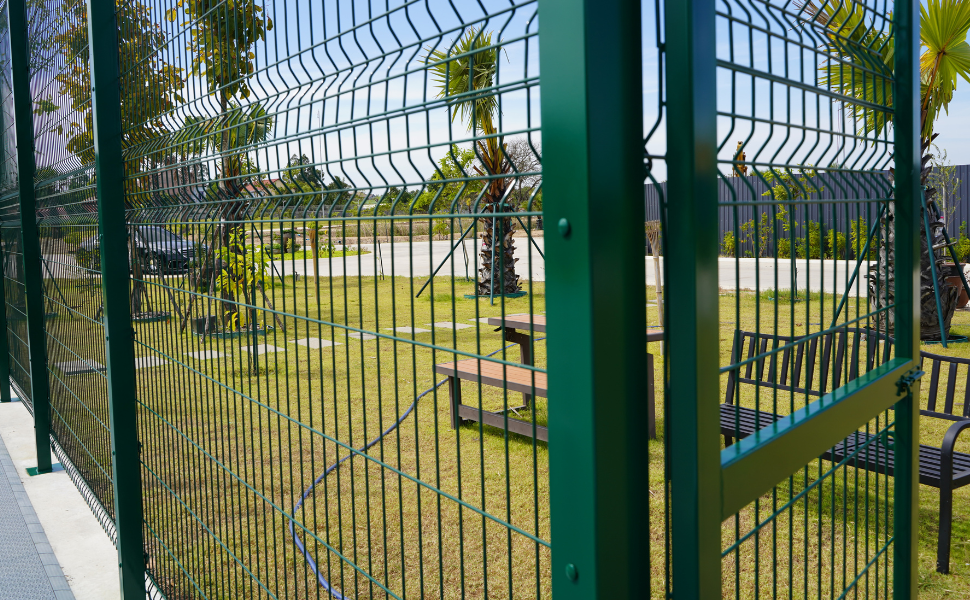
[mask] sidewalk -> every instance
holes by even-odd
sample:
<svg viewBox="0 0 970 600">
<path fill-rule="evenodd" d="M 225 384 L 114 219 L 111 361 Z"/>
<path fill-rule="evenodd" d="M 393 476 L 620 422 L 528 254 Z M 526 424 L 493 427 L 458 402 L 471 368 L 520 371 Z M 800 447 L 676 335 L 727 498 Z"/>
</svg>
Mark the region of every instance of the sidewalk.
<svg viewBox="0 0 970 600">
<path fill-rule="evenodd" d="M 66 472 L 58 471 L 33 477 L 27 475 L 26 468 L 36 465 L 32 417 L 20 401 L 0 404 L 0 557 L 0 600 L 110 600 L 119 598 L 117 555 L 115 548 Z"/>
<path fill-rule="evenodd" d="M 41 600 L 74 600 L 74 596 L 69 587 L 38 518 L 20 480 L 19 475 L 1 439 L 0 441 L 0 522 L 0 554 L 5 558 L 0 563 L 0 599 Z"/>
</svg>

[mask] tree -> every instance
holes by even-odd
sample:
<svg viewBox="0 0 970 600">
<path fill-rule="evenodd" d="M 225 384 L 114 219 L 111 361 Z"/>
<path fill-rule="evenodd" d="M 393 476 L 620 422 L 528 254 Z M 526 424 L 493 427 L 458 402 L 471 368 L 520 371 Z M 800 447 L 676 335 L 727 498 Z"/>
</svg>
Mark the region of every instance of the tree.
<svg viewBox="0 0 970 600">
<path fill-rule="evenodd" d="M 169 133 L 163 116 L 183 100 L 178 92 L 184 87 L 183 70 L 166 62 L 162 58 L 168 40 L 160 26 L 152 21 L 150 10 L 138 0 L 116 0 L 119 44 L 121 112 L 123 137 L 122 141 L 130 202 L 136 202 L 141 183 L 135 176 L 145 165 L 161 159 L 151 144 Z M 56 17 L 57 27 L 53 42 L 64 63 L 55 77 L 58 84 L 57 95 L 68 100 L 70 109 L 82 117 L 74 120 L 52 120 L 52 132 L 67 137 L 66 148 L 87 165 L 93 164 L 95 157 L 93 138 L 93 118 L 90 105 L 91 85 L 86 3 L 65 3 L 64 11 Z M 54 113 L 62 107 L 51 93 L 35 100 L 34 114 Z"/>
<path fill-rule="evenodd" d="M 439 91 L 437 97 L 446 99 L 452 111 L 452 121 L 460 116 L 475 139 L 474 147 L 478 163 L 472 169 L 480 175 L 489 177 L 477 201 L 480 213 L 506 213 L 511 209 L 505 197 L 511 181 L 505 176 L 513 170 L 506 154 L 506 146 L 495 125 L 499 108 L 498 98 L 493 89 L 501 43 L 492 44 L 493 33 L 471 27 L 465 34 L 454 42 L 448 51 L 434 50 L 427 55 L 426 60 Z M 482 225 L 479 278 L 477 289 L 478 295 L 501 295 L 519 292 L 521 288 L 515 266 L 513 233 L 515 229 L 511 217 L 482 217 Z M 496 239 L 502 251 L 501 256 L 495 256 Z M 504 273 L 492 269 L 498 269 L 504 266 Z"/>
<path fill-rule="evenodd" d="M 467 181 L 476 159 L 475 151 L 468 149 L 463 149 L 453 144 L 449 151 L 439 161 L 424 190 L 412 204 L 411 209 L 419 213 L 434 213 L 471 211 L 472 205 L 480 194 L 486 185 L 480 180 Z M 407 205 L 398 202 L 398 206 L 407 208 Z"/>
<path fill-rule="evenodd" d="M 321 191 L 325 188 L 322 172 L 316 168 L 305 154 L 291 156 L 283 172 L 282 180 L 286 187 L 284 192 L 298 195 L 295 204 L 307 206 L 319 206 L 322 199 Z"/>
<path fill-rule="evenodd" d="M 516 210 L 541 210 L 541 203 L 538 208 L 534 205 L 539 197 L 538 190 L 542 180 L 541 169 L 541 144 L 534 144 L 530 139 L 518 139 L 506 144 L 506 154 L 512 170 L 515 175 L 510 195 L 512 204 Z M 528 206 L 531 199 L 532 207 Z"/>
<path fill-rule="evenodd" d="M 846 0 L 833 8 L 827 5 L 820 8 L 810 2 L 805 5 L 805 12 L 826 31 L 825 49 L 836 59 L 821 67 L 820 83 L 836 92 L 867 103 L 889 107 L 893 105 L 894 38 L 866 23 L 867 8 L 850 0 Z M 920 58 L 921 95 L 920 131 L 923 168 L 921 178 L 928 206 L 933 204 L 937 189 L 927 187 L 932 170 L 930 146 L 937 136 L 932 130 L 941 110 L 947 111 L 960 77 L 970 84 L 970 47 L 966 40 L 970 22 L 970 0 L 930 0 L 920 6 L 920 39 L 923 52 Z M 947 330 L 955 308 L 958 291 L 945 285 L 942 250 L 933 250 L 932 259 L 936 262 L 937 286 L 941 291 L 942 319 L 937 314 L 931 266 L 931 257 L 923 219 L 920 219 L 921 241 L 920 318 L 922 339 L 940 339 L 940 321 Z M 890 202 L 881 224 L 884 232 L 876 265 L 870 267 L 869 298 L 871 310 L 884 309 L 894 303 L 894 203 Z M 892 122 L 892 110 L 873 110 L 853 103 L 845 109 L 860 125 L 860 135 L 883 133 Z M 877 318 L 878 327 L 892 333 L 894 325 L 893 311 L 886 310 L 886 321 Z M 935 220 L 929 223 L 934 234 L 942 229 L 943 222 Z"/>
<path fill-rule="evenodd" d="M 190 75 L 204 77 L 209 93 L 218 97 L 220 112 L 216 117 L 206 120 L 207 141 L 222 154 L 220 174 L 222 192 L 225 199 L 222 218 L 229 223 L 237 219 L 243 203 L 236 201 L 247 175 L 244 171 L 249 146 L 269 138 L 273 120 L 257 102 L 248 111 L 237 103 L 235 98 L 247 99 L 253 94 L 247 79 L 256 71 L 254 47 L 257 41 L 265 40 L 266 32 L 273 29 L 272 20 L 263 16 L 263 7 L 250 0 L 178 0 L 175 7 L 166 12 L 167 19 L 172 22 L 177 21 L 179 8 L 184 9 L 189 21 L 182 25 L 191 28 L 187 49 L 190 55 Z M 230 227 L 222 227 L 222 244 L 228 245 Z"/>
</svg>

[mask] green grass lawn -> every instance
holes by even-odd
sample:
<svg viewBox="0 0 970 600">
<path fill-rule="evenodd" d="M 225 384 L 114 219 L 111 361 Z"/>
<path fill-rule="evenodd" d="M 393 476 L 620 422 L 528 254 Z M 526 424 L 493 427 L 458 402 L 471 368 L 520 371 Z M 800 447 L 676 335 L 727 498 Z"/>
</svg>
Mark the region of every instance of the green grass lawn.
<svg viewBox="0 0 970 600">
<path fill-rule="evenodd" d="M 278 350 L 252 356 L 250 334 L 230 339 L 202 338 L 180 327 L 173 301 L 184 314 L 192 295 L 152 277 L 147 282 L 153 309 L 173 312 L 170 321 L 136 324 L 135 355 L 166 362 L 137 370 L 149 568 L 165 590 L 182 589 L 187 599 L 194 589 L 216 599 L 271 593 L 280 597 L 327 597 L 290 538 L 288 514 L 309 488 L 294 525 L 328 581 L 354 598 L 385 597 L 381 584 L 397 594 L 457 597 L 550 597 L 549 549 L 529 537 L 550 541 L 547 445 L 470 423 L 455 431 L 450 427 L 447 385 L 435 389 L 434 365 L 503 349 L 501 333 L 475 319 L 502 314 L 503 305 L 463 298 L 475 290 L 472 282 L 441 277 L 417 299 L 413 298 L 423 281 L 373 277 L 307 278 L 266 289 L 273 308 L 257 294 L 255 309 L 262 334 L 256 341 Z M 846 467 L 827 475 L 831 463 L 815 461 L 723 525 L 722 549 L 768 520 L 722 563 L 724 597 L 780 594 L 790 588 L 795 597 L 840 591 L 885 539 L 892 508 L 885 498 L 893 479 Z M 110 448 L 107 442 L 107 397 L 104 377 L 97 373 L 69 376 L 54 368 L 51 375 L 55 429 L 98 494 L 110 505 Z M 831 319 L 835 298 L 815 294 L 792 306 L 782 293 L 776 308 L 773 293 L 725 292 L 720 297 L 721 364 L 728 364 L 735 328 L 798 334 L 816 331 Z M 965 488 L 955 492 L 951 576 L 935 574 L 938 490 L 920 487 L 920 597 L 951 598 L 970 596 L 970 492 Z M 95 318 L 101 298 L 79 280 L 59 281 L 66 302 L 48 289 L 56 317 L 48 323 L 51 364 L 80 358 L 105 363 L 101 330 Z M 651 584 L 657 594 L 664 590 L 665 515 L 663 389 L 658 385 L 658 440 L 650 444 L 650 497 L 643 500 L 651 519 Z M 462 401 L 493 410 L 521 404 L 521 395 L 465 381 Z M 428 390 L 398 427 L 366 451 L 370 458 L 348 461 L 314 486 L 314 480 L 349 451 L 334 440 L 358 449 L 392 427 L 420 394 Z M 505 301 L 506 314 L 545 311 L 544 285 L 533 283 L 526 297 Z M 221 314 L 220 300 L 195 296 L 191 315 Z M 938 444 L 946 425 L 922 421 L 923 442 Z M 953 332 L 970 334 L 970 312 L 957 312 Z M 534 410 L 535 423 L 546 424 L 548 403 L 540 398 Z M 931 351 L 970 357 L 969 343 Z M 295 343 L 312 337 L 339 344 L 315 347 Z M 545 342 L 536 342 L 536 365 L 545 367 Z M 340 560 L 341 555 L 377 579 L 375 584 Z M 663 371 L 661 346 L 653 343 L 658 374 Z M 445 330 L 430 323 L 452 322 L 471 327 Z M 349 336 L 359 330 L 378 337 L 364 342 Z M 656 306 L 647 305 L 648 324 L 657 324 Z M 852 300 L 843 317 L 854 318 L 859 307 Z M 511 363 L 520 359 L 514 346 L 503 355 Z M 796 495 L 792 507 L 769 517 Z M 878 563 L 883 582 L 889 559 Z M 427 329 L 410 334 L 393 326 Z M 532 419 L 532 411 L 518 410 L 520 418 Z"/>
</svg>

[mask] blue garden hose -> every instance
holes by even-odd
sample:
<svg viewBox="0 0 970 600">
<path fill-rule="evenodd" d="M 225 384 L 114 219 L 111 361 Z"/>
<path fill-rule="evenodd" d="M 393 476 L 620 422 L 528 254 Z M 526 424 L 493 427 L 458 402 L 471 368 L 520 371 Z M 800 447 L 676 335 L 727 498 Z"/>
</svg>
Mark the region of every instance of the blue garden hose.
<svg viewBox="0 0 970 600">
<path fill-rule="evenodd" d="M 420 399 L 448 381 L 446 378 L 419 394 L 403 414 L 387 429 L 376 438 L 370 441 L 355 452 L 349 454 L 330 466 L 319 476 L 313 482 L 304 492 L 293 508 L 293 516 L 289 521 L 289 530 L 297 547 L 317 579 L 319 584 L 334 598 L 338 600 L 351 600 L 334 589 L 322 575 L 316 563 L 295 531 L 295 520 L 297 512 L 318 484 L 345 461 L 354 457 L 357 453 L 364 452 L 376 444 L 400 425 L 414 409 Z M 485 356 L 489 357 L 511 348 L 519 344 L 510 344 Z M 542 341 L 546 338 L 537 338 L 534 342 Z"/>
</svg>

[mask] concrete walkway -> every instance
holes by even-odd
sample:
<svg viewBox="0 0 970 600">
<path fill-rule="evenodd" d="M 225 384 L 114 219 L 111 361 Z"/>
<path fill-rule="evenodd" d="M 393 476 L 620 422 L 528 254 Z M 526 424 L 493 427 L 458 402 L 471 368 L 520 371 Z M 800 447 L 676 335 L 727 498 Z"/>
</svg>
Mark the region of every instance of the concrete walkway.
<svg viewBox="0 0 970 600">
<path fill-rule="evenodd" d="M 66 472 L 58 471 L 32 477 L 25 470 L 36 465 L 33 422 L 30 414 L 20 401 L 0 404 L 0 533 L 0 600 L 66 599 L 87 600 L 111 600 L 120 598 L 116 549 Z"/>
<path fill-rule="evenodd" d="M 0 559 L 0 600 L 74 600 L 74 596 L 65 578 L 43 528 L 21 482 L 20 476 L 4 444 L 0 439 L 0 511 Z"/>
</svg>

